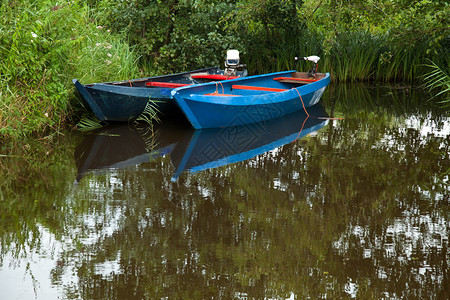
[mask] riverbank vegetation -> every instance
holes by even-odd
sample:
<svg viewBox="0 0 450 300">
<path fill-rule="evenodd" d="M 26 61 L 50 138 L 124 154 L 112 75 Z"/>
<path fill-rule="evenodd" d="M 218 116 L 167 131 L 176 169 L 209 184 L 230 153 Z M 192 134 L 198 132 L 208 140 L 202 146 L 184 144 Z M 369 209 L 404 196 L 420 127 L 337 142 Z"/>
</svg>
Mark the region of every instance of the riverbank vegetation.
<svg viewBox="0 0 450 300">
<path fill-rule="evenodd" d="M 112 34 L 92 19 L 93 14 L 92 9 L 81 1 L 65 1 L 60 5 L 54 5 L 54 1 L 41 0 L 37 1 L 3 1 L 0 8 L 0 62 L 0 137 L 20 139 L 32 133 L 43 133 L 50 128 L 56 130 L 65 124 L 70 123 L 70 119 L 77 114 L 80 106 L 72 95 L 72 87 L 71 78 L 79 78 L 84 81 L 99 81 L 108 79 L 133 77 L 137 75 L 136 57 L 126 42 L 118 35 Z"/>
<path fill-rule="evenodd" d="M 1 3 L 0 38 L 0 139 L 19 139 L 32 133 L 43 135 L 49 129 L 56 130 L 64 124 L 68 124 L 83 112 L 82 103 L 73 97 L 72 78 L 77 78 L 83 83 L 126 79 L 181 71 L 215 65 L 222 65 L 225 51 L 234 48 L 241 51 L 243 62 L 247 64 L 250 74 L 254 74 L 289 69 L 305 69 L 310 66 L 304 62 L 295 62 L 294 56 L 320 55 L 321 59 L 319 65 L 321 71 L 331 71 L 334 81 L 392 81 L 420 84 L 427 83 L 437 93 L 444 91 L 447 106 L 449 92 L 441 82 L 448 82 L 450 58 L 450 5 L 444 0 L 405 1 L 401 0 L 364 1 L 360 0 L 343 1 L 321 0 L 296 1 L 292 0 L 177 0 L 160 1 L 140 0 L 64 0 L 57 2 L 46 0 L 6 0 Z M 437 74 L 431 65 L 435 66 L 443 72 Z"/>
</svg>

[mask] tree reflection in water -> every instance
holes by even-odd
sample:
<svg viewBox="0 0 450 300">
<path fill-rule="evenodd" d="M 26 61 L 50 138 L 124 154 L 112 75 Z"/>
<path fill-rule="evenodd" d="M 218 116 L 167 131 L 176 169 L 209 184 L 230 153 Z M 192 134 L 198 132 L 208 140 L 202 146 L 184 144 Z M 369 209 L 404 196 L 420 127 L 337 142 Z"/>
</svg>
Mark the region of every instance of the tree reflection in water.
<svg viewBox="0 0 450 300">
<path fill-rule="evenodd" d="M 134 166 L 84 174 L 73 191 L 54 182 L 42 195 L 50 203 L 60 199 L 53 223 L 48 223 L 48 209 L 34 213 L 28 222 L 43 224 L 62 244 L 51 273 L 52 282 L 62 289 L 66 298 L 99 299 L 135 299 L 174 298 L 178 299 L 231 298 L 255 299 L 266 298 L 342 298 L 377 299 L 384 298 L 429 299 L 448 298 L 448 221 L 450 150 L 449 117 L 417 105 L 423 95 L 415 91 L 391 91 L 380 88 L 354 88 L 347 90 L 334 90 L 324 102 L 336 104 L 326 110 L 345 116 L 344 120 L 331 122 L 317 133 L 243 161 L 195 173 L 183 172 L 175 182 L 171 179 L 175 170 L 170 155 L 162 155 Z M 59 188 L 65 191 L 59 199 L 53 192 Z M 64 279 L 74 271 L 76 281 Z M 2 239 L 2 250 L 6 248 L 5 232 Z"/>
</svg>

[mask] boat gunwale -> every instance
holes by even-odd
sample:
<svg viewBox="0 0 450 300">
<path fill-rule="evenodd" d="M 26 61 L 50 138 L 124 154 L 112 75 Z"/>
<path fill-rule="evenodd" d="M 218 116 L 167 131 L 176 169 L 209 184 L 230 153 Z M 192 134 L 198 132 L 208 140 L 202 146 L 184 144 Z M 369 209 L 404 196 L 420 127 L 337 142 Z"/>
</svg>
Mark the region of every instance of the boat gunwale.
<svg viewBox="0 0 450 300">
<path fill-rule="evenodd" d="M 127 84 L 135 82 L 139 82 L 152 81 L 155 79 L 168 78 L 172 77 L 176 77 L 184 75 L 188 75 L 211 70 L 220 70 L 220 68 L 218 67 L 209 67 L 211 68 L 207 68 L 190 71 L 171 74 L 161 75 L 156 76 L 139 78 L 128 80 L 117 81 L 103 82 L 99 82 L 83 84 L 84 86 L 91 87 L 98 85 L 103 85 L 120 86 L 122 87 L 120 84 Z M 131 88 L 128 86 L 122 86 L 126 87 Z M 135 87 L 131 87 L 132 88 L 136 88 Z"/>
<path fill-rule="evenodd" d="M 224 95 L 219 97 L 211 95 L 192 93 L 183 95 L 179 92 L 189 93 L 187 91 L 196 87 L 200 87 L 199 85 L 195 85 L 177 88 L 172 90 L 171 98 L 174 98 L 176 94 L 184 100 L 193 101 L 211 104 L 212 105 L 231 105 L 235 106 L 256 105 L 265 105 L 278 103 L 292 100 L 299 97 L 298 91 L 302 95 L 312 93 L 319 89 L 328 85 L 330 78 L 330 73 L 324 73 L 325 75 L 322 79 L 306 84 L 288 89 L 286 91 L 276 92 L 267 92 L 258 94 L 238 95 Z M 254 75 L 256 76 L 247 77 L 240 79 L 235 79 L 227 81 L 226 84 L 231 86 L 234 81 L 243 82 L 263 76 L 259 75 Z M 209 83 L 201 85 L 201 88 L 205 88 L 208 85 L 216 85 L 216 83 Z M 269 76 L 275 75 L 277 73 L 274 73 Z"/>
</svg>

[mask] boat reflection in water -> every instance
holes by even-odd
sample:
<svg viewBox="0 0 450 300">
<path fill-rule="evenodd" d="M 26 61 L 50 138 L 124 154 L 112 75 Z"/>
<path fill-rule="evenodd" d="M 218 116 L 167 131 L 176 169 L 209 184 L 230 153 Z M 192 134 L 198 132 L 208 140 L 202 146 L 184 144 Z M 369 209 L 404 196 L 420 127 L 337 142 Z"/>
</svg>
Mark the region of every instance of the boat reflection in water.
<svg viewBox="0 0 450 300">
<path fill-rule="evenodd" d="M 85 136 L 75 152 L 75 158 L 78 169 L 78 180 L 88 173 L 135 166 L 169 154 L 175 170 L 171 181 L 176 181 L 177 177 L 184 171 L 196 172 L 246 160 L 294 141 L 318 130 L 326 125 L 328 116 L 320 104 L 319 104 L 307 109 L 310 117 L 302 110 L 276 119 L 254 124 L 221 128 L 193 130 L 187 123 L 175 122 L 168 120 L 154 127 L 153 132 L 148 128 L 141 128 L 125 125 L 116 125 L 105 127 Z"/>
</svg>

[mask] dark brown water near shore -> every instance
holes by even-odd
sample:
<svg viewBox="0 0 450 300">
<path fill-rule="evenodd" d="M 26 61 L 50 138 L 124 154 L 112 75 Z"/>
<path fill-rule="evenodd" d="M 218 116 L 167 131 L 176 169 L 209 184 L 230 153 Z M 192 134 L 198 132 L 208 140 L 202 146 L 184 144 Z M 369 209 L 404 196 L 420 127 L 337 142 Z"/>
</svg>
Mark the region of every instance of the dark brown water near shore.
<svg viewBox="0 0 450 300">
<path fill-rule="evenodd" d="M 1 157 L 3 183 L 0 196 L 0 288 L 2 299 L 210 299 L 336 299 L 347 298 L 370 299 L 448 299 L 448 239 L 449 223 L 450 117 L 448 112 L 428 106 L 427 95 L 412 88 L 367 86 L 330 87 L 321 105 L 310 110 L 312 116 L 338 116 L 344 120 L 307 119 L 303 112 L 278 120 L 240 128 L 194 131 L 184 122 L 166 120 L 152 130 L 141 126 L 110 126 L 88 134 L 68 133 L 47 151 L 41 148 L 36 155 L 44 153 L 46 157 L 32 158 L 46 168 L 30 165 L 17 171 L 24 157 Z"/>
</svg>

